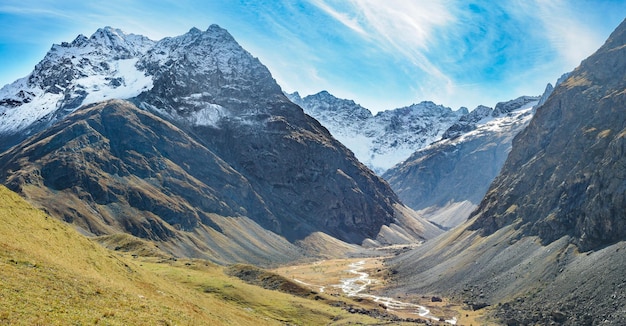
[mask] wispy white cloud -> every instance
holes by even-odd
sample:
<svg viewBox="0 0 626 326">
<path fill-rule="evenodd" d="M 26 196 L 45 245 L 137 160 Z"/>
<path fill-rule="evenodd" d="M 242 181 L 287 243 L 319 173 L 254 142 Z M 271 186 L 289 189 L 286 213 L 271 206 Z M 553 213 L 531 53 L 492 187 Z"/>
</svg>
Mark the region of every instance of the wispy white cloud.
<svg viewBox="0 0 626 326">
<path fill-rule="evenodd" d="M 571 1 L 557 0 L 536 0 L 525 2 L 525 3 L 532 6 L 535 16 L 539 22 L 551 47 L 557 51 L 558 60 L 571 69 L 575 67 L 585 58 L 591 54 L 601 45 L 603 38 L 597 31 L 595 26 L 589 26 L 589 19 L 582 18 L 580 13 L 586 9 L 579 4 L 573 3 Z"/>
<path fill-rule="evenodd" d="M 587 11 L 603 14 L 601 10 L 589 7 L 599 4 L 561 0 L 540 0 L 495 2 L 484 0 L 467 1 L 449 0 L 405 1 L 401 0 L 308 0 L 315 6 L 354 32 L 357 36 L 400 61 L 398 73 L 413 74 L 412 80 L 413 84 L 405 86 L 416 98 L 437 99 L 448 105 L 459 105 L 496 104 L 487 102 L 475 102 L 482 99 L 506 100 L 519 95 L 512 93 L 521 90 L 530 95 L 540 93 L 547 82 L 553 82 L 560 74 L 572 69 L 599 47 L 606 36 L 600 34 L 589 18 Z"/>
<path fill-rule="evenodd" d="M 243 0 L 233 1 L 161 0 L 153 2 L 114 0 L 103 2 L 71 0 L 0 0 L 0 61 L 12 63 L 1 76 L 3 82 L 12 82 L 11 78 L 24 76 L 55 42 L 70 41 L 80 33 L 91 34 L 99 27 L 108 25 L 155 39 L 182 34 L 194 26 L 202 29 L 215 22 L 228 29 L 244 47 L 268 66 L 279 83 L 288 91 L 315 92 L 325 89 L 341 97 L 351 98 L 374 111 L 408 105 L 411 101 L 432 100 L 450 107 L 488 105 L 524 94 L 536 94 L 542 91 L 546 82 L 552 82 L 562 73 L 573 68 L 602 44 L 610 32 L 624 17 L 626 2 L 610 0 L 586 1 L 551 0 L 506 1 L 472 0 L 294 0 L 268 1 Z"/>
<path fill-rule="evenodd" d="M 427 70 L 436 70 L 422 52 L 427 49 L 435 36 L 435 30 L 456 20 L 448 9 L 447 0 L 431 1 L 415 1 L 389 0 L 385 1 L 365 0 L 330 1 L 326 0 L 312 0 L 313 4 L 333 17 L 346 26 L 377 45 L 382 47 L 386 47 L 389 51 L 401 54 L 412 60 L 416 64 Z"/>
<path fill-rule="evenodd" d="M 328 4 L 323 0 L 311 0 L 312 4 L 313 4 L 344 25 L 354 31 L 363 36 L 369 35 L 361 25 L 356 16 L 345 13 L 340 11 L 332 6 Z"/>
<path fill-rule="evenodd" d="M 437 31 L 456 21 L 450 10 L 452 1 L 446 0 L 411 1 L 395 0 L 380 1 L 372 0 L 349 0 L 345 1 L 321 0 L 311 0 L 311 3 L 359 35 L 373 46 L 381 48 L 391 57 L 402 57 L 402 61 L 408 60 L 415 71 L 405 72 L 409 74 L 421 75 L 420 85 L 408 86 L 415 88 L 417 93 L 422 91 L 426 88 L 439 87 L 449 88 L 453 87 L 453 80 L 442 71 L 425 53 L 436 41 Z"/>
<path fill-rule="evenodd" d="M 52 17 L 69 18 L 70 16 L 65 11 L 51 8 L 39 7 L 31 7 L 16 5 L 0 5 L 0 13 L 5 14 L 17 15 L 24 16 L 35 16 Z"/>
</svg>

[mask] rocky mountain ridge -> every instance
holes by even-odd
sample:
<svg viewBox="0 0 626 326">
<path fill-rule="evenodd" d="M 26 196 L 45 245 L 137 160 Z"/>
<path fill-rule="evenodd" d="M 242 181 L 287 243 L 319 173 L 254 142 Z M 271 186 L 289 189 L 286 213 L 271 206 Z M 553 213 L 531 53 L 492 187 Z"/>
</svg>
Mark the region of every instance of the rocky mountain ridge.
<svg viewBox="0 0 626 326">
<path fill-rule="evenodd" d="M 156 43 L 144 37 L 132 34 L 126 34 L 117 29 L 106 27 L 98 30 L 89 38 L 81 34 L 71 43 L 54 44 L 42 61 L 36 65 L 32 73 L 21 79 L 0 89 L 0 138 L 3 150 L 23 139 L 26 135 L 35 133 L 49 126 L 82 105 L 88 104 L 109 98 L 131 98 L 152 87 L 152 78 L 137 68 L 138 57 Z"/>
<path fill-rule="evenodd" d="M 256 254 L 266 262 L 287 260 L 294 256 L 294 244 L 320 232 L 350 243 L 374 245 L 410 242 L 440 234 L 440 230 L 402 205 L 387 184 L 364 166 L 317 122 L 286 98 L 266 67 L 241 47 L 226 30 L 212 24 L 205 32 L 194 28 L 186 34 L 154 42 L 110 28 L 101 29 L 89 38 L 80 36 L 73 42 L 54 47 L 38 67 L 56 67 L 40 77 L 38 68 L 30 76 L 1 89 L 2 145 L 19 144 L 0 157 L 4 182 L 56 216 L 73 222 L 87 233 L 128 232 L 159 241 L 174 239 L 166 244 L 171 253 L 204 256 L 221 261 L 245 261 Z M 34 97 L 19 100 L 19 94 L 33 91 Z M 228 253 L 232 241 L 238 242 L 240 249 Z M 202 154 L 195 158 L 188 151 L 189 145 Z M 124 220 L 125 212 L 132 212 L 137 220 Z M 101 99 L 126 99 L 130 102 L 106 101 L 98 104 Z M 205 168 L 196 160 L 202 156 L 207 163 Z M 222 233 L 214 239 L 206 233 Z M 96 106 L 79 107 L 92 101 Z M 122 191 L 131 184 L 133 191 Z M 283 244 L 268 246 L 277 240 Z M 71 206 L 61 205 L 66 199 Z M 216 241 L 224 236 L 230 240 Z"/>
<path fill-rule="evenodd" d="M 497 228 L 512 223 L 511 216 L 515 215 L 517 226 L 529 234 L 539 236 L 545 244 L 567 235 L 572 236 L 579 249 L 584 251 L 593 250 L 624 239 L 626 232 L 619 211 L 623 209 L 622 153 L 624 110 L 626 82 L 624 75 L 626 64 L 623 47 L 626 42 L 626 29 L 623 23 L 599 50 L 586 60 L 558 87 L 537 113 L 538 117 L 520 135 L 501 176 L 497 178 L 476 214 L 478 218 L 473 227 L 488 234 Z M 528 180 L 530 175 L 534 176 L 533 180 Z"/>
<path fill-rule="evenodd" d="M 480 106 L 462 117 L 447 130 L 441 140 L 415 152 L 403 162 L 388 170 L 383 175 L 404 203 L 425 215 L 430 220 L 446 228 L 456 227 L 467 219 L 472 210 L 476 208 L 487 191 L 488 187 L 498 174 L 510 151 L 513 138 L 528 124 L 533 115 L 534 108 L 540 97 L 525 96 L 508 102 L 498 103 L 494 109 L 484 106 Z"/>
</svg>

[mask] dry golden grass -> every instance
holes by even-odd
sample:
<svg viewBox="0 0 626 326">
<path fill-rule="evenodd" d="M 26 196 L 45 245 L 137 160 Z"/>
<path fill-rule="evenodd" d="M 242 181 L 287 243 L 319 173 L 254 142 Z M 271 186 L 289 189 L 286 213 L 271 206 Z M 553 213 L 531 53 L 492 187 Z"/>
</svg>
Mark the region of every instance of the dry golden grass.
<svg viewBox="0 0 626 326">
<path fill-rule="evenodd" d="M 124 252 L 110 250 L 79 234 L 68 225 L 47 216 L 4 187 L 0 186 L 0 325 L 195 325 L 314 325 L 381 324 L 381 321 L 364 315 L 352 314 L 343 309 L 329 305 L 334 298 L 321 294 L 317 300 L 260 288 L 225 274 L 222 267 L 200 260 L 177 260 L 158 255 L 152 258 L 138 256 L 138 253 L 154 252 L 152 248 L 126 236 L 112 236 L 101 240 L 111 247 L 120 247 Z"/>
</svg>

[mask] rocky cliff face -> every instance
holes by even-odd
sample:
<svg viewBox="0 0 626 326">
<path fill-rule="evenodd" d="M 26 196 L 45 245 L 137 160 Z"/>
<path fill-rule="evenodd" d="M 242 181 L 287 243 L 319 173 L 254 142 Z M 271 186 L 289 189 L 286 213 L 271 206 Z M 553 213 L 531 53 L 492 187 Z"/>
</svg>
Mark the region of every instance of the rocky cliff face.
<svg viewBox="0 0 626 326">
<path fill-rule="evenodd" d="M 626 54 L 624 46 L 626 42 L 626 32 L 623 26 L 615 31 L 602 48 L 584 62 L 561 84 L 554 91 L 552 95 L 538 111 L 529 126 L 515 140 L 513 149 L 500 175 L 494 182 L 476 214 L 478 218 L 472 227 L 489 235 L 505 225 L 515 224 L 530 235 L 538 235 L 546 244 L 566 235 L 572 236 L 581 250 L 591 250 L 626 239 L 626 223 L 622 217 L 626 208 L 623 189 L 626 185 L 623 172 L 624 160 L 623 154 L 626 114 Z"/>
<path fill-rule="evenodd" d="M 550 324 L 573 325 L 593 325 L 598 324 L 621 325 L 625 323 L 626 286 L 623 271 L 626 266 L 624 217 L 624 140 L 626 115 L 626 24 L 625 20 L 597 52 L 587 59 L 558 86 L 537 111 L 528 127 L 515 138 L 511 152 L 500 174 L 493 183 L 478 209 L 464 225 L 389 263 L 398 271 L 396 279 L 401 283 L 396 293 L 443 293 L 460 301 L 475 309 L 488 306 L 499 323 L 512 325 Z"/>
<path fill-rule="evenodd" d="M 400 203 L 387 184 L 364 166 L 322 126 L 285 97 L 265 66 L 241 47 L 225 30 L 213 24 L 206 32 L 194 28 L 184 35 L 155 42 L 108 28 L 100 30 L 90 38 L 80 36 L 73 42 L 55 46 L 38 67 L 51 66 L 59 62 L 68 69 L 51 68 L 43 75 L 38 68 L 28 77 L 2 89 L 2 137 L 15 141 L 27 139 L 0 158 L 5 182 L 51 212 L 94 234 L 124 231 L 157 241 L 168 241 L 172 253 L 188 255 L 208 255 L 222 261 L 244 261 L 256 255 L 263 261 L 291 259 L 295 254 L 294 243 L 318 231 L 351 243 L 381 244 L 400 240 L 405 242 L 436 235 L 441 230 L 417 217 Z M 106 102 L 87 108 L 75 109 L 80 105 L 108 98 L 123 98 L 131 102 Z M 65 80 L 62 94 L 50 85 L 61 79 Z M 19 94 L 31 92 L 35 95 L 28 100 L 18 101 Z M 28 139 L 29 134 L 40 130 L 44 132 Z M 69 107 L 65 98 L 74 99 Z"/>
</svg>

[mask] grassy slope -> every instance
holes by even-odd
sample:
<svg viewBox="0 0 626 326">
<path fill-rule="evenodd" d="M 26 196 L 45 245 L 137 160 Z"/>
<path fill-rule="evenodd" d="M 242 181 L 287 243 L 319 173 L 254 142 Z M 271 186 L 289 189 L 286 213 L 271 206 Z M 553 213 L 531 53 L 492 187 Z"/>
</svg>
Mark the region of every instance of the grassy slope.
<svg viewBox="0 0 626 326">
<path fill-rule="evenodd" d="M 0 185 L 0 324 L 49 325 L 61 324 L 154 325 L 269 325 L 289 323 L 306 325 L 363 323 L 374 324 L 377 320 L 361 315 L 354 315 L 328 304 L 328 300 L 318 301 L 257 287 L 225 274 L 222 268 L 204 261 L 138 257 L 105 248 L 79 234 L 67 224 L 49 217 Z M 120 237 L 122 247 L 129 240 L 125 237 Z"/>
</svg>

